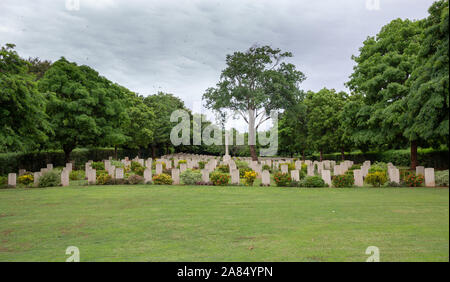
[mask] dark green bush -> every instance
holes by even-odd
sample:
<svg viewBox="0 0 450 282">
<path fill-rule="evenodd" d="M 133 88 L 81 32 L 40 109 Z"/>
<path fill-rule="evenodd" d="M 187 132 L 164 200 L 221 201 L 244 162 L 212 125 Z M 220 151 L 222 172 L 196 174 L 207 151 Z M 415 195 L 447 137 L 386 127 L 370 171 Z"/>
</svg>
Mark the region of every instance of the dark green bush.
<svg viewBox="0 0 450 282">
<path fill-rule="evenodd" d="M 333 186 L 337 188 L 350 187 L 352 187 L 354 184 L 354 178 L 353 173 L 351 174 L 337 175 L 333 176 L 332 181 Z"/>
<path fill-rule="evenodd" d="M 8 181 L 8 177 L 6 176 L 0 176 L 0 188 L 5 188 L 7 185 Z"/>
<path fill-rule="evenodd" d="M 202 176 L 200 172 L 195 170 L 187 169 L 187 170 L 182 173 L 181 172 L 180 178 L 183 184 L 189 185 L 193 185 L 197 183 L 202 181 Z"/>
<path fill-rule="evenodd" d="M 53 187 L 60 186 L 61 182 L 60 174 L 59 172 L 55 170 L 52 170 L 45 173 L 41 176 L 39 178 L 38 186 L 41 187 Z"/>
<path fill-rule="evenodd" d="M 329 186 L 324 182 L 322 178 L 318 176 L 308 176 L 304 179 L 300 181 L 300 187 L 314 188 L 318 188 L 327 187 Z"/>
<path fill-rule="evenodd" d="M 99 170 L 105 170 L 105 167 L 103 162 L 92 162 L 91 165 L 92 169 Z"/>
<path fill-rule="evenodd" d="M 81 180 L 85 179 L 86 175 L 85 177 L 85 171 L 81 170 L 72 170 L 69 175 L 69 179 L 72 180 Z"/>
</svg>

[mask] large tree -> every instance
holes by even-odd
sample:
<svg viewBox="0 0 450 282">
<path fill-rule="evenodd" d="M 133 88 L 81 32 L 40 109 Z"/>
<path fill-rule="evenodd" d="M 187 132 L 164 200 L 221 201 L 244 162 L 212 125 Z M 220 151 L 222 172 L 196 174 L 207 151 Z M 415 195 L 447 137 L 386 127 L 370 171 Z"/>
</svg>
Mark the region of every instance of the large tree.
<svg viewBox="0 0 450 282">
<path fill-rule="evenodd" d="M 359 133 L 354 136 L 355 142 L 363 144 L 371 143 L 375 147 L 391 146 L 402 146 L 410 142 L 412 150 L 417 147 L 416 140 L 405 137 L 402 123 L 407 112 L 403 102 L 411 90 L 407 82 L 414 69 L 416 64 L 422 29 L 422 22 L 397 19 L 383 27 L 376 37 L 370 37 L 364 42 L 364 46 L 360 48 L 360 55 L 351 57 L 357 63 L 347 85 L 355 94 L 362 96 L 363 102 L 360 109 L 356 115 L 358 122 L 357 126 Z"/>
<path fill-rule="evenodd" d="M 220 79 L 215 88 L 211 88 L 207 89 L 203 96 L 206 103 L 207 108 L 218 111 L 225 109 L 229 109 L 240 114 L 249 126 L 249 144 L 251 156 L 253 160 L 257 160 L 256 147 L 256 132 L 261 124 L 270 118 L 271 111 L 276 111 L 284 109 L 295 101 L 295 97 L 299 94 L 298 86 L 305 78 L 304 74 L 296 69 L 294 65 L 282 61 L 292 56 L 291 52 L 283 52 L 279 49 L 274 49 L 269 46 L 263 46 L 261 47 L 252 47 L 244 52 L 235 52 L 234 54 L 226 56 L 226 62 L 227 66 L 221 73 Z"/>
<path fill-rule="evenodd" d="M 304 102 L 305 93 L 301 92 L 296 101 L 285 110 L 281 115 L 278 123 L 279 137 L 279 154 L 293 156 L 300 153 L 304 159 L 305 157 L 305 152 L 308 148 L 307 143 L 308 130 L 307 129 L 307 108 Z"/>
<path fill-rule="evenodd" d="M 411 140 L 425 140 L 434 145 L 437 143 L 448 145 L 449 135 L 449 2 L 440 0 L 434 3 L 429 10 L 430 15 L 425 21 L 425 30 L 423 36 L 423 42 L 417 60 L 416 68 L 409 79 L 410 88 L 410 92 L 406 100 L 407 104 L 406 107 L 408 112 L 405 119 L 406 126 L 405 135 Z M 417 160 L 416 154 L 417 152 L 417 146 L 412 153 L 412 166 L 415 167 Z"/>
<path fill-rule="evenodd" d="M 334 151 L 337 149 L 341 150 L 347 144 L 342 143 L 340 125 L 340 113 L 345 103 L 347 96 L 346 92 L 337 92 L 333 89 L 330 90 L 325 88 L 316 93 L 308 91 L 305 101 L 305 104 L 307 108 L 307 126 L 308 134 L 307 141 L 310 147 L 320 152 L 320 159 L 322 162 L 323 156 L 323 152 L 329 152 Z"/>
<path fill-rule="evenodd" d="M 55 134 L 52 140 L 58 144 L 65 152 L 66 161 L 69 161 L 71 151 L 78 146 L 97 146 L 116 145 L 114 143 L 126 141 L 124 135 L 117 123 L 122 119 L 128 118 L 125 111 L 127 96 L 123 89 L 100 75 L 94 70 L 87 66 L 79 66 L 66 60 L 62 58 L 54 63 L 39 82 L 39 88 L 48 98 L 47 111 Z"/>
<path fill-rule="evenodd" d="M 42 94 L 39 92 L 33 76 L 29 74 L 29 64 L 18 55 L 14 48 L 14 44 L 8 44 L 0 49 L 0 148 L 0 152 L 11 151 L 25 151 L 40 148 L 47 139 L 47 134 L 51 131 L 48 123 L 46 119 L 45 108 L 45 100 Z"/>
<path fill-rule="evenodd" d="M 171 145 L 170 134 L 174 124 L 170 122 L 170 117 L 173 111 L 181 109 L 186 109 L 183 101 L 171 94 L 163 93 L 161 92 L 156 94 L 145 97 L 143 101 L 150 109 L 154 114 L 156 118 L 154 122 L 154 126 L 155 130 L 153 136 L 151 144 L 153 157 L 156 157 L 158 148 L 160 152 L 169 153 L 170 143 Z"/>
</svg>

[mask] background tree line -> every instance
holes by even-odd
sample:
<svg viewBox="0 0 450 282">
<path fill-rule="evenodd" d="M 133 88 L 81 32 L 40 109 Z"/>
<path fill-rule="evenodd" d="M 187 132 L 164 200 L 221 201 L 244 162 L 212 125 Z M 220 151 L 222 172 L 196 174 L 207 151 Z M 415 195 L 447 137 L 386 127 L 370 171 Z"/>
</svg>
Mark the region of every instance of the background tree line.
<svg viewBox="0 0 450 282">
<path fill-rule="evenodd" d="M 298 96 L 298 101 L 284 112 L 279 123 L 280 143 L 280 153 L 286 155 L 304 155 L 314 151 L 322 153 L 342 152 L 342 159 L 345 151 L 359 149 L 363 151 L 395 149 L 410 147 L 412 169 L 417 166 L 417 146 L 436 148 L 442 146 L 448 147 L 449 127 L 449 5 L 448 0 L 442 0 L 434 3 L 429 9 L 429 16 L 425 19 L 416 21 L 397 19 L 384 26 L 377 35 L 366 39 L 359 51 L 359 55 L 352 57 L 356 64 L 347 84 L 351 94 L 324 88 L 316 93 L 310 91 Z"/>
<path fill-rule="evenodd" d="M 191 148 L 186 146 L 172 147 L 170 140 L 170 133 L 173 125 L 170 121 L 170 116 L 176 109 L 183 109 L 192 114 L 185 106 L 183 101 L 171 94 L 161 93 L 144 97 L 110 81 L 88 66 L 80 66 L 63 58 L 53 63 L 36 58 L 22 59 L 14 49 L 14 44 L 7 44 L 0 49 L 0 87 L 1 91 L 0 102 L 0 152 L 27 152 L 60 149 L 64 151 L 66 161 L 70 161 L 70 154 L 76 148 L 110 147 L 115 149 L 116 157 L 118 148 L 127 150 L 132 149 L 149 150 L 154 157 L 173 152 L 184 151 L 199 153 L 218 152 L 218 147 L 195 146 Z M 204 118 L 203 128 L 211 123 Z"/>
</svg>

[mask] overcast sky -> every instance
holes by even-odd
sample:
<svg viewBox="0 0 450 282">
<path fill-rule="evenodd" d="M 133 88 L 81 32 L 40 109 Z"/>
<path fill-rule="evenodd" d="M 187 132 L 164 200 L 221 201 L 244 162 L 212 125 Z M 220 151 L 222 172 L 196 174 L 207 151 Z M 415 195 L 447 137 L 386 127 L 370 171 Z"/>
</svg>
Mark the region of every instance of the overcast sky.
<svg viewBox="0 0 450 282">
<path fill-rule="evenodd" d="M 269 0 L 199 0 L 195 1 L 179 0 L 142 1 L 134 0 L 79 0 L 79 10 L 67 9 L 65 0 L 0 0 L 0 44 L 13 43 L 17 45 L 16 49 L 22 57 L 36 56 L 54 61 L 63 56 L 72 61 L 90 66 L 109 79 L 145 96 L 160 91 L 172 93 L 183 99 L 188 107 L 193 108 L 194 103 L 200 101 L 205 89 L 215 85 L 224 66 L 225 56 L 235 51 L 244 51 L 254 44 L 267 45 L 292 52 L 294 56 L 290 61 L 308 77 L 302 85 L 302 89 L 317 91 L 324 87 L 346 90 L 344 85 L 352 71 L 353 63 L 351 55 L 356 54 L 367 36 L 375 35 L 383 25 L 396 18 L 420 19 L 427 16 L 427 10 L 434 0 L 379 0 L 379 9 L 368 9 L 367 2 L 374 2 L 378 0 Z"/>
</svg>

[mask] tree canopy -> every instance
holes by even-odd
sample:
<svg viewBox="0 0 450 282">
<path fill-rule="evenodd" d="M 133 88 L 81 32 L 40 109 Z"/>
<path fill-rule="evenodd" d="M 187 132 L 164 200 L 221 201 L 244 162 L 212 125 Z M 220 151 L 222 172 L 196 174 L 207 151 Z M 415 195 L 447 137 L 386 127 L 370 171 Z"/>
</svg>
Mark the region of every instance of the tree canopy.
<svg viewBox="0 0 450 282">
<path fill-rule="evenodd" d="M 260 125 L 270 118 L 271 111 L 278 111 L 285 108 L 294 102 L 299 94 L 299 85 L 305 78 L 304 74 L 296 69 L 295 65 L 288 63 L 282 61 L 292 56 L 291 52 L 283 52 L 279 49 L 274 49 L 269 46 L 263 46 L 261 47 L 252 47 L 244 52 L 236 52 L 231 55 L 226 55 L 226 63 L 227 67 L 221 72 L 220 80 L 215 87 L 208 88 L 203 96 L 207 107 L 213 110 L 220 111 L 225 109 L 229 109 L 241 115 L 245 121 L 249 126 L 249 139 L 251 156 L 255 161 L 257 158 L 255 147 L 256 139 L 255 133 Z"/>
</svg>

